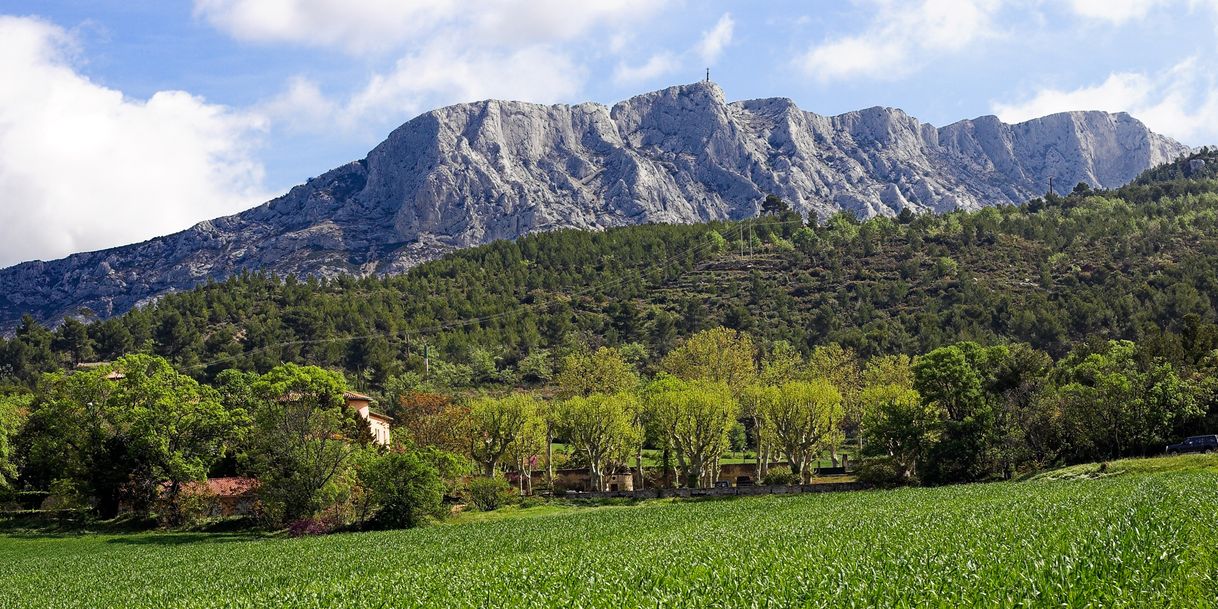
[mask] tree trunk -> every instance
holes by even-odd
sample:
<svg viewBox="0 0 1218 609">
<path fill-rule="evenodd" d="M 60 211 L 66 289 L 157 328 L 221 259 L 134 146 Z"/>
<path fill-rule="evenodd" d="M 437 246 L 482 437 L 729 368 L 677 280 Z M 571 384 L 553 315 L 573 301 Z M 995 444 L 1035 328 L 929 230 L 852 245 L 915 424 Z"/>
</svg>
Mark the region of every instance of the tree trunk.
<svg viewBox="0 0 1218 609">
<path fill-rule="evenodd" d="M 757 417 L 753 417 L 753 426 L 755 441 L 756 459 L 755 478 L 757 483 L 760 483 L 764 475 L 762 462 L 764 441 L 763 443 L 760 434 L 760 425 Z"/>
<path fill-rule="evenodd" d="M 553 436 L 551 427 L 547 422 L 546 433 L 546 485 L 550 492 L 553 493 L 553 484 L 554 472 L 552 454 Z"/>
<path fill-rule="evenodd" d="M 636 460 L 637 482 L 635 488 L 637 490 L 645 490 L 645 480 L 643 466 L 643 457 L 642 448 L 640 447 L 636 453 Z"/>
<path fill-rule="evenodd" d="M 171 484 L 167 494 L 170 507 L 170 522 L 172 526 L 179 526 L 182 522 L 182 517 L 180 501 L 180 494 L 181 486 L 180 482 L 175 480 Z"/>
<path fill-rule="evenodd" d="M 602 478 L 602 474 L 598 463 L 594 460 L 590 460 L 589 470 L 590 476 L 590 483 L 595 491 L 600 492 L 604 491 L 604 487 Z"/>
</svg>

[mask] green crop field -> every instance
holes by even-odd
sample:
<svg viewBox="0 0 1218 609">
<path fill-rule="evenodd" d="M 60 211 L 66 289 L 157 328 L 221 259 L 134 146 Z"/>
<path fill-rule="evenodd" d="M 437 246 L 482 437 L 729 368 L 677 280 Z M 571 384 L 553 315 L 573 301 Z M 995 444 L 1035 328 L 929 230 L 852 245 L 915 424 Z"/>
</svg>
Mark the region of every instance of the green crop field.
<svg viewBox="0 0 1218 609">
<path fill-rule="evenodd" d="M 1189 457 L 1115 463 L 1105 470 L 1084 466 L 1021 482 L 938 488 L 688 502 L 652 502 L 635 506 L 557 509 L 551 506 L 507 514 L 415 530 L 294 539 L 192 534 L 49 536 L 11 534 L 0 538 L 0 607 L 606 607 L 1216 607 L 1218 591 L 1218 457 Z"/>
</svg>

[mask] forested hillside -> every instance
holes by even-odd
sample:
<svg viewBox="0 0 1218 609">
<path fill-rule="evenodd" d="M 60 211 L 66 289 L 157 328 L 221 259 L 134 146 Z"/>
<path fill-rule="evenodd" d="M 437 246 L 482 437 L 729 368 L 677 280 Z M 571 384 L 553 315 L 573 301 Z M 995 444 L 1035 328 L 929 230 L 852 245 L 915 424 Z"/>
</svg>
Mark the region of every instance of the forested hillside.
<svg viewBox="0 0 1218 609">
<path fill-rule="evenodd" d="M 391 278 L 318 281 L 250 274 L 163 298 L 157 304 L 96 324 L 72 320 L 51 331 L 28 319 L 13 337 L 0 345 L 0 367 L 12 383 L 30 383 L 41 372 L 140 351 L 164 355 L 188 373 L 207 380 L 225 368 L 265 370 L 284 360 L 344 369 L 370 390 L 403 371 L 422 371 L 425 348 L 432 372 L 450 386 L 545 380 L 553 353 L 572 343 L 639 344 L 644 365 L 654 362 L 687 335 L 718 324 L 748 331 L 764 345 L 782 338 L 806 351 L 818 344 L 838 343 L 863 355 L 921 352 L 964 339 L 987 343 L 1019 341 L 1061 356 L 1083 339 L 1128 338 L 1170 361 L 1191 364 L 1218 346 L 1218 315 L 1211 297 L 1218 285 L 1218 155 L 1207 151 L 1151 171 L 1126 188 L 1093 192 L 1082 186 L 1066 197 L 1052 195 L 1017 206 L 859 222 L 844 213 L 812 227 L 777 206 L 753 221 L 691 225 L 645 225 L 595 233 L 564 230 L 458 252 Z"/>
</svg>

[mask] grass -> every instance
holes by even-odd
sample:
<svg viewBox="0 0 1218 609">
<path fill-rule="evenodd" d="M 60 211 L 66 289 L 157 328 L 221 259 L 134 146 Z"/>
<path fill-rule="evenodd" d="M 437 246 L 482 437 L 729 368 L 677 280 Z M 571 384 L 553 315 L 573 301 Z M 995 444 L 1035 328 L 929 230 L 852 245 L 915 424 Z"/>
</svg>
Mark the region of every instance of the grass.
<svg viewBox="0 0 1218 609">
<path fill-rule="evenodd" d="M 1218 599 L 1218 457 L 1181 457 L 1113 462 L 1102 477 L 1089 476 L 1085 465 L 1073 475 L 982 485 L 706 501 L 662 501 L 594 508 L 552 505 L 465 517 L 455 524 L 408 531 L 347 534 L 305 539 L 261 538 L 238 534 L 34 535 L 0 537 L 0 607 L 184 607 L 587 607 L 1217 607 Z"/>
<path fill-rule="evenodd" d="M 1155 473 L 1191 470 L 1205 470 L 1218 473 L 1218 459 L 1211 455 L 1194 454 L 1177 456 L 1119 460 L 1108 463 L 1076 465 L 1041 473 L 1031 476 L 1029 480 L 1071 480 L 1100 478 L 1135 473 Z"/>
</svg>

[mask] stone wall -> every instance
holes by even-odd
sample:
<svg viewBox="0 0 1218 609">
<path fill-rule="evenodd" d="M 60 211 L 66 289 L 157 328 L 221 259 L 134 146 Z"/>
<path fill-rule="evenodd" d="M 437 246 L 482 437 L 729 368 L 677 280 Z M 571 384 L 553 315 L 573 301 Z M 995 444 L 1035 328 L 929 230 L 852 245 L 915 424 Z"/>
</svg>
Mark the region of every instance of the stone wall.
<svg viewBox="0 0 1218 609">
<path fill-rule="evenodd" d="M 703 489 L 680 488 L 676 489 L 648 489 L 637 491 L 566 493 L 567 498 L 603 499 L 610 498 L 649 499 L 669 497 L 695 498 L 701 497 L 747 496 L 776 494 L 781 495 L 809 493 L 841 492 L 869 490 L 875 488 L 869 484 L 858 482 L 843 482 L 839 483 L 824 483 L 805 485 L 740 486 Z"/>
</svg>

